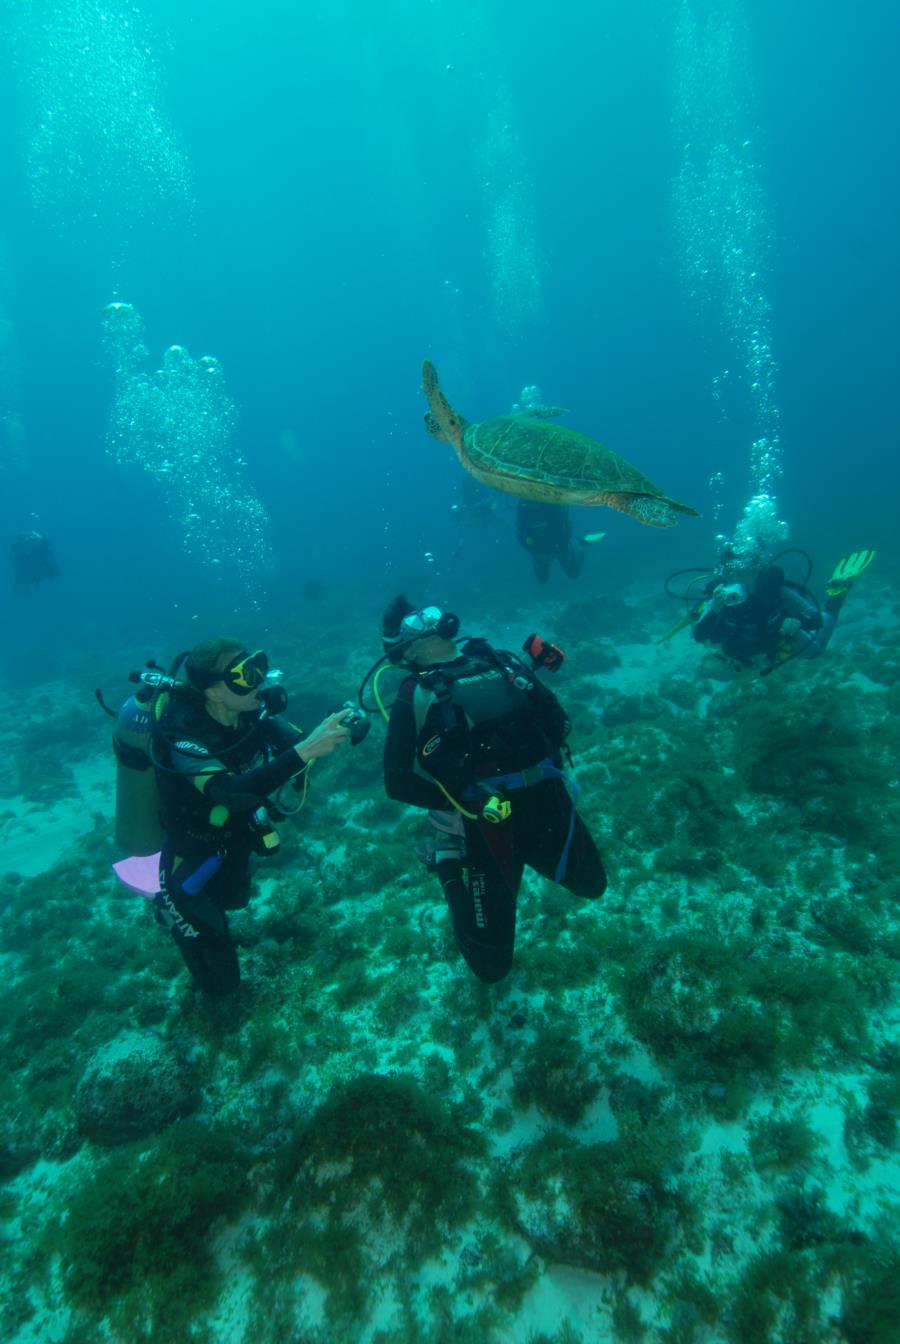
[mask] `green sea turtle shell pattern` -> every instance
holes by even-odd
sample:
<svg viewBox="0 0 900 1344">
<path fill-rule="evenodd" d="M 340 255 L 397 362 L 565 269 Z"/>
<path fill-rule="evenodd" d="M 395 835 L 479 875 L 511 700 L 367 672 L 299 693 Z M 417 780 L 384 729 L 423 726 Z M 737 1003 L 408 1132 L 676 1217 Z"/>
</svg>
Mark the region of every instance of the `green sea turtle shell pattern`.
<svg viewBox="0 0 900 1344">
<path fill-rule="evenodd" d="M 548 485 L 574 494 L 604 491 L 635 493 L 666 498 L 658 487 L 628 462 L 587 435 L 570 427 L 528 418 L 500 416 L 468 425 L 465 432 L 465 447 L 476 469 L 489 473 L 493 471 Z"/>
</svg>

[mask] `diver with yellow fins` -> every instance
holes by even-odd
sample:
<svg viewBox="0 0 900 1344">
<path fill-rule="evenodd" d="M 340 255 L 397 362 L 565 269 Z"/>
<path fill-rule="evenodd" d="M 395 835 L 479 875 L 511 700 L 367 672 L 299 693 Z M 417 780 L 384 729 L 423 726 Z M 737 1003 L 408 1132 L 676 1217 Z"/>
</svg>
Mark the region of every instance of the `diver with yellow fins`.
<svg viewBox="0 0 900 1344">
<path fill-rule="evenodd" d="M 146 672 L 130 674 L 140 687 L 119 711 L 113 740 L 117 763 L 116 844 L 126 857 L 114 866 L 123 882 L 152 900 L 157 921 L 168 928 L 194 980 L 207 995 L 224 995 L 238 989 L 241 972 L 225 912 L 246 906 L 250 898 L 250 856 L 272 854 L 279 841 L 272 822 L 296 812 L 304 804 L 310 765 L 346 741 L 360 741 L 369 725 L 347 704 L 340 706 L 306 736 L 283 716 L 288 698 L 262 649 L 250 653 L 240 641 L 220 638 L 206 640 L 177 658 L 168 674 L 152 663 Z M 283 793 L 288 784 L 296 791 L 291 801 Z"/>
<path fill-rule="evenodd" d="M 808 659 L 820 656 L 828 646 L 844 602 L 854 583 L 867 571 L 876 556 L 873 550 L 859 550 L 839 561 L 827 583 L 825 603 L 820 605 L 809 588 L 812 564 L 804 551 L 783 551 L 752 571 L 740 569 L 726 562 L 715 572 L 682 570 L 666 579 L 666 592 L 692 604 L 685 616 L 674 625 L 659 642 L 663 642 L 690 624 L 695 641 L 716 647 L 736 669 L 758 666 L 764 676 L 795 659 Z M 791 554 L 804 555 L 808 568 L 802 583 L 786 579 L 784 569 L 776 562 Z M 683 593 L 674 592 L 668 585 L 683 574 L 694 574 Z M 703 581 L 705 590 L 699 602 L 693 589 Z"/>
</svg>

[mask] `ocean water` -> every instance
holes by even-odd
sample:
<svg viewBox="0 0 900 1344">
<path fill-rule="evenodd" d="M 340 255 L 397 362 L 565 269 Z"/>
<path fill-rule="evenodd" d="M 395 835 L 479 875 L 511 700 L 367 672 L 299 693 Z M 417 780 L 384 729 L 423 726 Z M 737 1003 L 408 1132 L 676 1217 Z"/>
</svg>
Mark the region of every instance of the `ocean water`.
<svg viewBox="0 0 900 1344">
<path fill-rule="evenodd" d="M 6 1013 L 4 1338 L 71 1341 L 102 1327 L 110 1340 L 735 1341 L 898 1341 L 896 973 L 897 523 L 898 228 L 896 6 L 735 0 L 650 0 L 645 5 L 449 0 L 237 5 L 231 0 L 4 0 L 0 7 L 0 537 L 35 529 L 51 538 L 61 575 L 25 596 L 0 580 L 0 692 L 7 707 L 0 803 Z M 555 689 L 570 711 L 583 804 L 613 876 L 603 912 L 574 907 L 538 880 L 525 885 L 518 962 L 505 985 L 482 994 L 449 944 L 434 890 L 414 859 L 421 819 L 381 797 L 380 725 L 348 759 L 320 766 L 313 798 L 247 916 L 242 1002 L 219 1020 L 195 1000 L 172 947 L 109 878 L 114 768 L 93 688 L 121 702 L 129 670 L 222 632 L 268 649 L 305 724 L 349 697 L 380 652 L 380 612 L 397 592 L 459 612 L 465 628 L 514 649 L 537 627 L 570 653 Z M 608 509 L 572 509 L 576 532 L 605 531 L 579 577 L 538 586 L 514 532 L 515 500 L 498 492 L 486 517 L 459 516 L 467 477 L 451 449 L 425 433 L 422 359 L 433 360 L 452 406 L 471 421 L 509 411 L 527 386 L 700 515 L 658 531 Z M 873 547 L 877 563 L 852 595 L 826 658 L 770 678 L 729 679 L 687 639 L 654 643 L 683 610 L 662 593 L 672 571 L 713 565 L 725 538 L 809 552 L 817 595 L 840 556 Z M 153 1033 L 195 1071 L 192 1118 L 110 1147 L 83 1134 L 72 1101 L 91 1061 L 130 1029 Z M 369 1170 L 346 1132 L 352 1114 L 383 1159 Z M 209 1142 L 202 1190 L 177 1155 Z M 153 1163 L 180 1196 L 166 1204 L 145 1174 Z M 96 1210 L 104 1187 L 119 1218 L 117 1241 Z M 127 1244 L 137 1247 L 134 1276 L 111 1271 Z M 736 1002 L 747 1011 L 720 1039 L 715 1029 Z M 578 1212 L 567 1171 L 594 1201 Z M 410 1127 L 400 1148 L 388 1136 L 395 1115 Z M 433 1174 L 456 1172 L 458 1204 Z"/>
</svg>

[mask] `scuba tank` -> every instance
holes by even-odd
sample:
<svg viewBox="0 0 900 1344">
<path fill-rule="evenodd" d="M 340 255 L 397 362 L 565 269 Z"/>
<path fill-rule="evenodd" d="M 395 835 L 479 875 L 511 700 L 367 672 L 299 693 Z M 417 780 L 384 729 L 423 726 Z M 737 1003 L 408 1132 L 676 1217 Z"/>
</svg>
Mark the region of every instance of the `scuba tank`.
<svg viewBox="0 0 900 1344">
<path fill-rule="evenodd" d="M 117 714 L 112 743 L 117 762 L 116 783 L 115 841 L 122 856 L 143 856 L 160 852 L 165 835 L 159 819 L 160 801 L 156 772 L 151 761 L 152 714 L 156 688 L 142 685 L 122 706 Z"/>
<path fill-rule="evenodd" d="M 152 752 L 152 734 L 161 690 L 173 682 L 152 659 L 147 665 L 148 671 L 129 673 L 128 679 L 139 687 L 116 712 L 107 705 L 100 690 L 96 688 L 94 695 L 100 707 L 116 721 L 112 741 L 117 763 L 116 784 L 115 845 L 120 857 L 144 857 L 158 853 L 162 848 L 165 836 L 160 819 L 160 799 Z"/>
</svg>

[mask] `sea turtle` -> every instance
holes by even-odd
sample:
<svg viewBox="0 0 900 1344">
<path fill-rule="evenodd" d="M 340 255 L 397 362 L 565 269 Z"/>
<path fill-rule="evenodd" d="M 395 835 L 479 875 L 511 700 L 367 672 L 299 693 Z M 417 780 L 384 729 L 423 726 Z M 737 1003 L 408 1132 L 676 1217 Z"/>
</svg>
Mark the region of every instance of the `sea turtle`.
<svg viewBox="0 0 900 1344">
<path fill-rule="evenodd" d="M 441 441 L 452 444 L 463 467 L 482 483 L 514 496 L 560 504 L 604 505 L 624 513 L 649 526 L 666 527 L 676 524 L 678 512 L 698 517 L 695 509 L 664 496 L 658 487 L 625 460 L 581 432 L 571 428 L 522 416 L 500 416 L 469 424 L 453 410 L 440 388 L 436 368 L 427 359 L 423 365 L 423 387 L 431 410 L 425 417 L 428 430 Z"/>
</svg>

